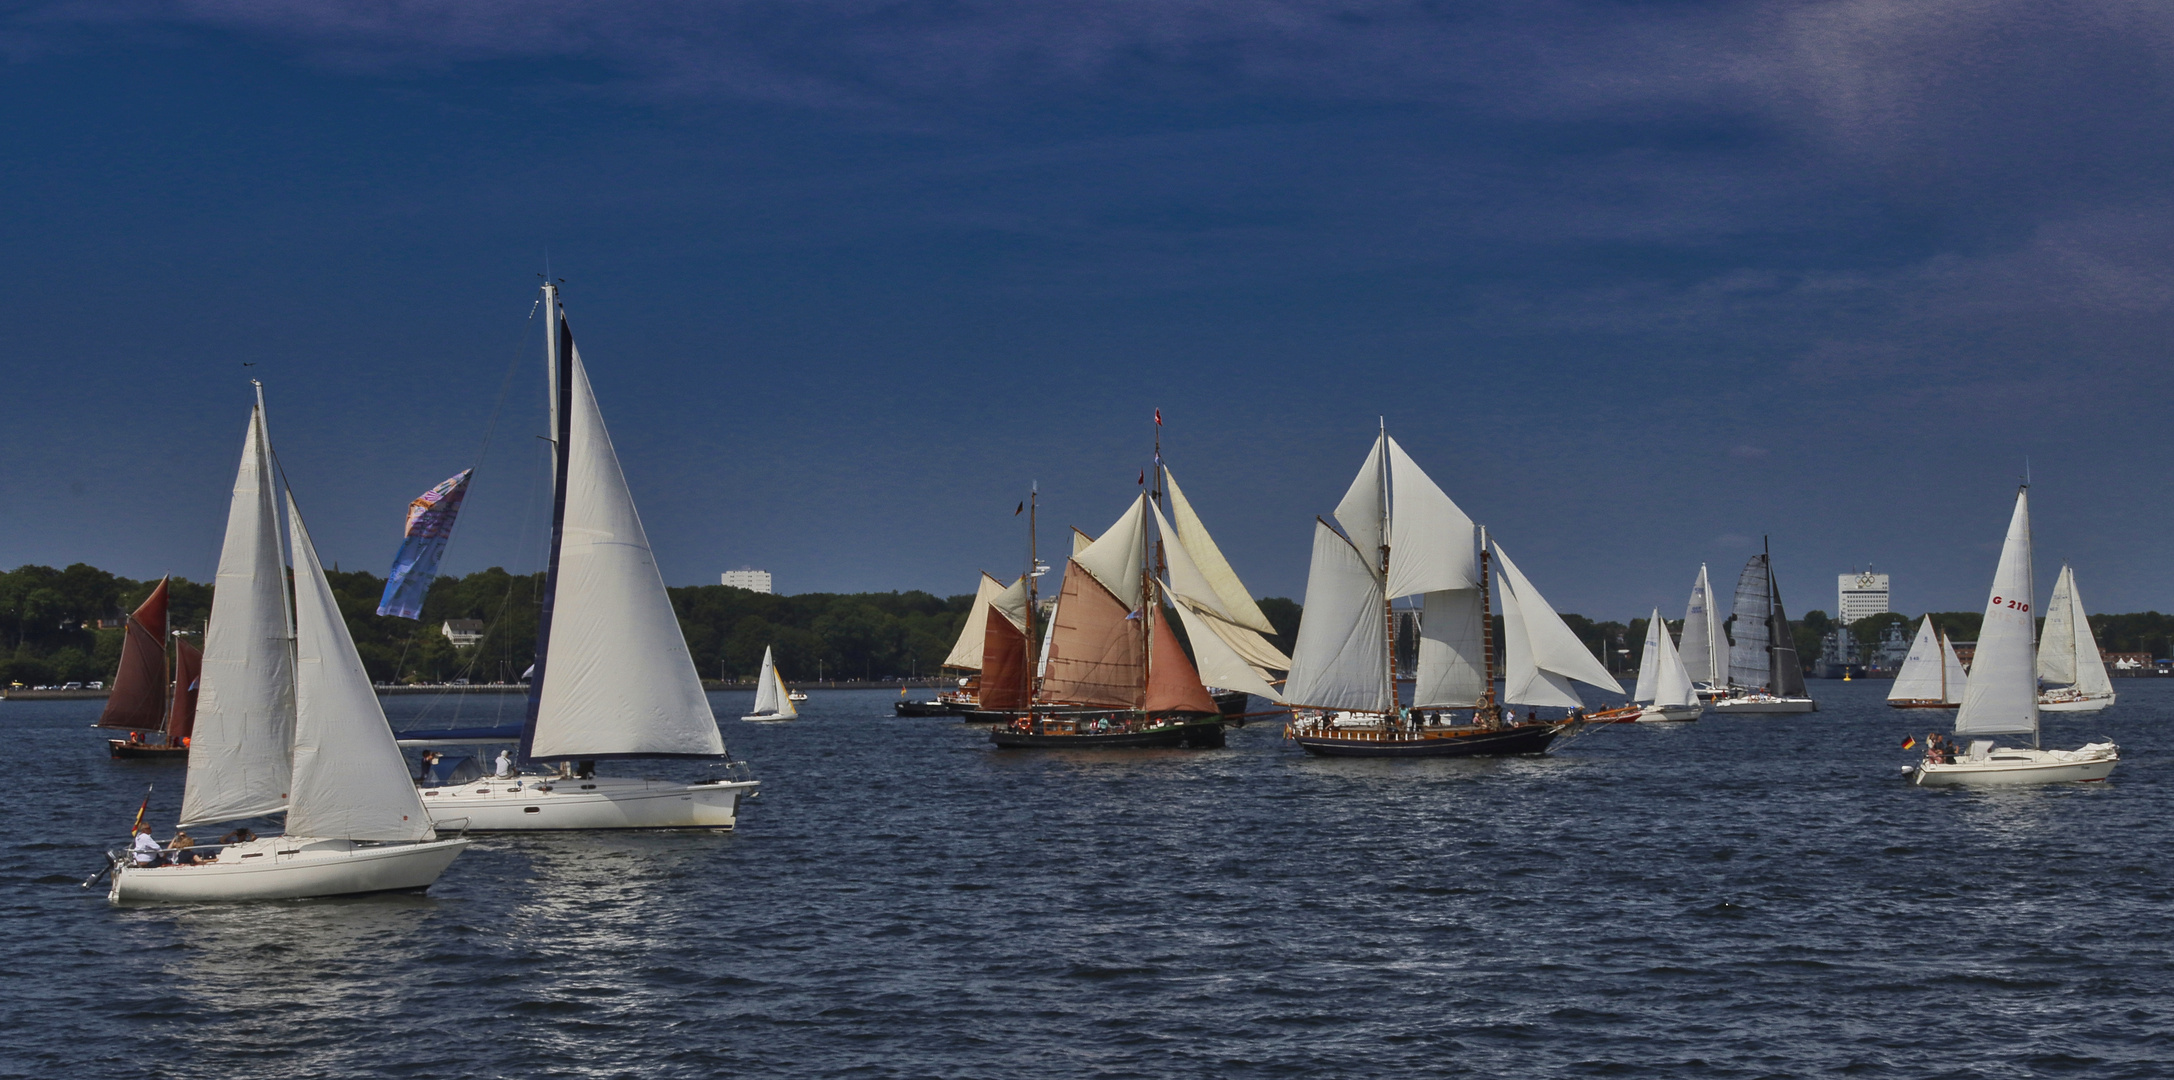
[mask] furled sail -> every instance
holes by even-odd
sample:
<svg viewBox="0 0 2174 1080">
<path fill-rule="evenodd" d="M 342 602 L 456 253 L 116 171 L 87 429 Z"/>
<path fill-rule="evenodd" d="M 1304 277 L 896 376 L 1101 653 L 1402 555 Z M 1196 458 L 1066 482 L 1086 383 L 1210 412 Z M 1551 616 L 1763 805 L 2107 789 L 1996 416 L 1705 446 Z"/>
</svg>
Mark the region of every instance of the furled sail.
<svg viewBox="0 0 2174 1080">
<path fill-rule="evenodd" d="M 291 778 L 295 712 L 292 646 L 284 561 L 281 553 L 267 425 L 261 392 L 252 415 L 232 495 L 202 659 L 201 687 L 188 761 L 181 825 L 194 826 L 272 813 L 285 806 Z"/>
<path fill-rule="evenodd" d="M 1173 475 L 1166 466 L 1162 472 L 1176 530 L 1164 529 L 1164 536 L 1175 535 L 1191 563 L 1218 603 L 1212 606 L 1214 611 L 1227 621 L 1262 634 L 1272 634 L 1276 632 L 1205 528 L 1204 524 L 1176 482 Z"/>
<path fill-rule="evenodd" d="M 377 615 L 417 619 L 450 537 L 473 470 L 463 470 L 412 501 L 408 509 L 403 541 L 388 576 Z"/>
<path fill-rule="evenodd" d="M 199 693 L 202 652 L 185 640 L 177 639 L 173 686 L 170 706 L 164 727 L 169 743 L 187 745 L 192 737 Z"/>
<path fill-rule="evenodd" d="M 1761 553 L 1748 560 L 1739 578 L 1734 597 L 1734 641 L 1729 660 L 1729 678 L 1734 685 L 1746 689 L 1767 688 L 1771 678 L 1770 618 L 1772 611 L 1772 593 L 1768 571 L 1768 555 Z"/>
<path fill-rule="evenodd" d="M 1419 629 L 1417 667 L 1412 703 L 1414 708 L 1469 708 L 1477 705 L 1487 689 L 1484 661 L 1485 646 L 1480 591 L 1477 587 L 1437 590 L 1424 593 Z"/>
<path fill-rule="evenodd" d="M 1383 435 L 1388 453 L 1393 500 L 1389 538 L 1391 558 L 1385 592 L 1390 597 L 1479 588 L 1475 525 L 1393 439 Z"/>
<path fill-rule="evenodd" d="M 1280 702 L 1284 699 L 1251 663 L 1235 651 L 1222 636 L 1222 629 L 1210 626 L 1210 617 L 1202 615 L 1183 605 L 1173 608 L 1182 623 L 1192 647 L 1198 675 L 1206 684 L 1229 690 L 1242 690 L 1254 696 Z M 1245 632 L 1243 627 L 1231 627 Z"/>
<path fill-rule="evenodd" d="M 1583 704 L 1566 680 L 1580 682 L 1621 694 L 1621 686 L 1517 568 L 1498 542 L 1494 546 L 1500 592 L 1504 596 L 1506 637 L 1513 610 L 1522 633 L 1514 636 L 1522 640 L 1507 645 L 1509 677 L 1506 681 L 1506 700 L 1514 704 L 1579 707 Z M 1527 676 L 1522 694 L 1518 685 L 1520 651 L 1525 665 L 1538 673 L 1538 680 Z M 1559 699 L 1567 694 L 1568 704 Z"/>
<path fill-rule="evenodd" d="M 1143 708 L 1150 713 L 1216 714 L 1219 710 L 1207 692 L 1197 671 L 1187 657 L 1173 629 L 1166 623 L 1154 629 Z"/>
<path fill-rule="evenodd" d="M 1890 702 L 1943 700 L 1945 652 L 1942 641 L 1928 616 L 1922 620 L 1910 650 L 1895 677 L 1887 698 Z"/>
<path fill-rule="evenodd" d="M 1682 661 L 1694 679 L 1718 687 L 1726 686 L 1729 680 L 1728 642 L 1724 627 L 1726 617 L 1713 594 L 1706 565 L 1702 564 L 1687 605 L 1681 647 Z"/>
<path fill-rule="evenodd" d="M 1062 590 L 1054 612 L 1049 652 L 1040 692 L 1041 701 L 1119 708 L 1141 708 L 1143 703 L 1145 661 L 1142 622 L 1132 607 L 1106 587 L 1075 558 L 1068 562 Z"/>
<path fill-rule="evenodd" d="M 110 694 L 95 727 L 147 731 L 161 728 L 167 708 L 168 675 L 165 648 L 168 626 L 168 582 L 163 577 L 148 597 L 126 618 L 121 656 Z"/>
<path fill-rule="evenodd" d="M 2019 491 L 1998 564 L 1956 725 L 1958 734 L 1986 735 L 2025 734 L 2036 736 L 2039 720 L 2036 675 L 2031 537 L 2026 488 Z"/>
<path fill-rule="evenodd" d="M 1302 615 L 1285 689 L 1285 699 L 1293 705 L 1315 708 L 1386 712 L 1395 705 L 1386 671 L 1386 630 L 1381 578 L 1355 545 L 1318 518 Z"/>
<path fill-rule="evenodd" d="M 723 755 L 724 746 L 563 312 L 557 314 L 558 472 L 552 555 L 528 716 L 521 747 L 523 759 L 537 761 L 621 757 L 710 757 Z"/>
<path fill-rule="evenodd" d="M 287 506 L 291 548 L 295 561 L 295 696 L 297 720 L 294 733 L 291 793 L 285 827 L 289 836 L 379 841 L 417 841 L 433 838 L 433 829 L 329 585 L 307 531 L 290 495 Z"/>
<path fill-rule="evenodd" d="M 944 667 L 966 670 L 979 670 L 982 666 L 986 623 L 990 602 L 1005 589 L 1003 584 L 984 571 L 978 583 L 977 591 L 959 636 L 943 663 Z"/>
</svg>

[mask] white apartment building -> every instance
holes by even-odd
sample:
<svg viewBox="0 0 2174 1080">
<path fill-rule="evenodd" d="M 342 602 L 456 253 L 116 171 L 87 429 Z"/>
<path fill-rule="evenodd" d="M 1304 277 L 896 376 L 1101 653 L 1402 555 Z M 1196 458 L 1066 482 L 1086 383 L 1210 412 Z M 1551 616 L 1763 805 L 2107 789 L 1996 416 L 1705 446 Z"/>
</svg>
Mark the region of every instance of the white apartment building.
<svg viewBox="0 0 2174 1080">
<path fill-rule="evenodd" d="M 738 587 L 760 593 L 768 594 L 773 592 L 772 575 L 767 571 L 744 567 L 737 570 L 724 572 L 721 576 L 721 584 L 725 586 Z"/>
<path fill-rule="evenodd" d="M 1890 611 L 1889 574 L 1875 573 L 1868 571 L 1838 575 L 1837 619 L 1844 624 L 1850 624 L 1862 618 Z"/>
</svg>

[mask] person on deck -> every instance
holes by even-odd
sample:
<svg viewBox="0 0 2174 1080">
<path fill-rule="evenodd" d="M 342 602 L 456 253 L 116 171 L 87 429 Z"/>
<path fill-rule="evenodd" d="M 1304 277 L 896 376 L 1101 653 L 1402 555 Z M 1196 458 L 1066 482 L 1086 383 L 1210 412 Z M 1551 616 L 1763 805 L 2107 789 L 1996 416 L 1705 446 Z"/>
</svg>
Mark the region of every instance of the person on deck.
<svg viewBox="0 0 2174 1080">
<path fill-rule="evenodd" d="M 514 775 L 512 759 L 509 751 L 501 750 L 496 760 L 496 776 L 500 778 L 509 778 Z"/>
<path fill-rule="evenodd" d="M 178 831 L 169 846 L 173 850 L 172 860 L 175 865 L 195 865 L 202 861 L 196 852 L 192 850 L 195 845 L 194 839 L 184 831 Z"/>
<path fill-rule="evenodd" d="M 162 847 L 152 835 L 148 823 L 136 826 L 132 850 L 132 858 L 136 866 L 145 868 L 158 866 L 162 860 Z"/>
</svg>

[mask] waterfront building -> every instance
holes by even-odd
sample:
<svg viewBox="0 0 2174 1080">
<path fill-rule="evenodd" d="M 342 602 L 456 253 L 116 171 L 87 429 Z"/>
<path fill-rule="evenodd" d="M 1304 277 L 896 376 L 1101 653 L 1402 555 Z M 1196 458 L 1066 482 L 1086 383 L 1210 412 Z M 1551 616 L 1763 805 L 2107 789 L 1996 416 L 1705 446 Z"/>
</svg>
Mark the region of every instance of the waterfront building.
<svg viewBox="0 0 2174 1080">
<path fill-rule="evenodd" d="M 466 647 L 475 645 L 482 640 L 485 630 L 485 622 L 477 619 L 455 619 L 446 621 L 442 624 L 441 633 L 456 647 Z"/>
<path fill-rule="evenodd" d="M 1865 571 L 1838 575 L 1838 590 L 1837 617 L 1842 624 L 1847 625 L 1867 616 L 1889 612 L 1889 574 L 1873 573 L 1869 568 Z"/>
<path fill-rule="evenodd" d="M 741 588 L 760 593 L 769 594 L 773 592 L 772 575 L 767 571 L 743 567 L 737 570 L 724 572 L 721 576 L 721 585 Z"/>
</svg>

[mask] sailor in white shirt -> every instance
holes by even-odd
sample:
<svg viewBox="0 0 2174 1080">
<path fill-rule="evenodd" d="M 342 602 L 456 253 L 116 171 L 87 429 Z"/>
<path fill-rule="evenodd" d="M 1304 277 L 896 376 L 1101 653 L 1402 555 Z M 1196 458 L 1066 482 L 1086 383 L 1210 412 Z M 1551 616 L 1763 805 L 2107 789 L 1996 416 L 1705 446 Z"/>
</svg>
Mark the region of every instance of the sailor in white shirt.
<svg viewBox="0 0 2174 1080">
<path fill-rule="evenodd" d="M 496 776 L 502 778 L 509 778 L 514 775 L 513 764 L 509 751 L 502 750 L 496 760 Z"/>
<path fill-rule="evenodd" d="M 132 847 L 132 855 L 135 865 L 139 867 L 148 867 L 157 866 L 161 860 L 162 845 L 153 837 L 149 825 L 138 827 Z"/>
</svg>

